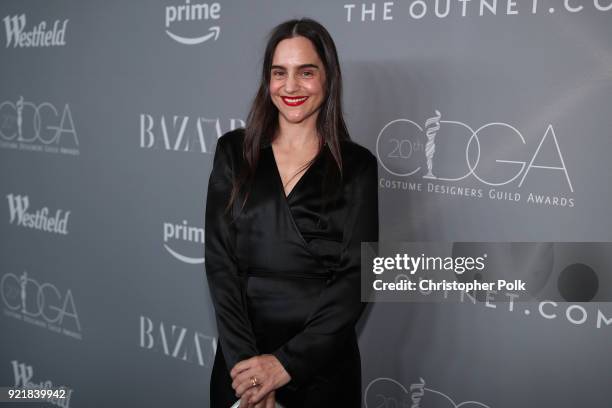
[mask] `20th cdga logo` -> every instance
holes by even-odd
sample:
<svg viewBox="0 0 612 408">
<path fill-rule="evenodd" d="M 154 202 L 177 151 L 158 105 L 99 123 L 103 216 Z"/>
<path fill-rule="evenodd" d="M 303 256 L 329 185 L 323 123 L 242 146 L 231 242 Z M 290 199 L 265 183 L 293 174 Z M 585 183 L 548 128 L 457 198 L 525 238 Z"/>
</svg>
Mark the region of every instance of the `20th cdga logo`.
<svg viewBox="0 0 612 408">
<path fill-rule="evenodd" d="M 388 173 L 399 178 L 408 177 L 409 181 L 380 178 L 381 188 L 399 189 L 509 201 L 519 201 L 550 206 L 574 207 L 573 186 L 553 124 L 546 124 L 537 140 L 537 146 L 532 140 L 528 145 L 527 140 L 515 126 L 502 122 L 485 123 L 476 129 L 463 122 L 452 120 L 443 120 L 440 111 L 436 110 L 434 116 L 427 118 L 422 126 L 413 120 L 402 118 L 391 121 L 382 128 L 377 139 L 376 152 L 382 166 Z M 529 191 L 525 197 L 519 190 L 528 186 L 546 186 L 546 191 Z M 477 184 L 456 184 L 463 181 L 471 181 Z"/>
</svg>

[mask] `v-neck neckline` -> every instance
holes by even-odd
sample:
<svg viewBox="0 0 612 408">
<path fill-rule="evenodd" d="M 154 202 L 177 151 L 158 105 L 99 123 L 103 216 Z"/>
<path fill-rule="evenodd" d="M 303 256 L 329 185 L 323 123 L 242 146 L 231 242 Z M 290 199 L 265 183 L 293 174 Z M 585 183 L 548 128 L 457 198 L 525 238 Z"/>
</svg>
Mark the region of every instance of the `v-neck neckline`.
<svg viewBox="0 0 612 408">
<path fill-rule="evenodd" d="M 318 161 L 323 153 L 323 149 L 327 146 L 324 144 L 315 157 L 312 162 L 299 178 L 288 194 L 285 193 L 285 191 L 280 173 L 274 153 L 273 149 L 272 144 L 269 144 L 270 151 L 272 162 L 277 178 L 278 184 L 280 188 L 282 196 L 284 197 L 285 201 L 289 202 L 295 190 L 299 187 L 303 180 L 303 179 L 307 177 L 311 169 Z"/>
</svg>

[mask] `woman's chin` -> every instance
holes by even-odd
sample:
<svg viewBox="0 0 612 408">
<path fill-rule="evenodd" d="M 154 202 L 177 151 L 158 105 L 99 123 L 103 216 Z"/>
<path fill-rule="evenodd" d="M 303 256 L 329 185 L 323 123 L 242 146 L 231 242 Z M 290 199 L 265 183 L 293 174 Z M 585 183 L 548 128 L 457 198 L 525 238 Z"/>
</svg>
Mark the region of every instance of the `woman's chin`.
<svg viewBox="0 0 612 408">
<path fill-rule="evenodd" d="M 307 115 L 302 113 L 291 113 L 293 114 L 283 115 L 284 118 L 287 123 L 295 124 L 299 124 L 305 121 L 311 115 Z"/>
</svg>

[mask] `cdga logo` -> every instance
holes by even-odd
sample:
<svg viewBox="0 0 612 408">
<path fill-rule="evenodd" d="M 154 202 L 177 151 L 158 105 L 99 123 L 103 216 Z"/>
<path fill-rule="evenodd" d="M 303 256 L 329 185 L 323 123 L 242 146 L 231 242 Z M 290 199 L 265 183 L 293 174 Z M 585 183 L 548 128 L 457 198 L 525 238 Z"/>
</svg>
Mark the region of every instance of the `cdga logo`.
<svg viewBox="0 0 612 408">
<path fill-rule="evenodd" d="M 507 123 L 499 122 L 487 123 L 475 129 L 466 123 L 453 120 L 443 120 L 440 112 L 436 110 L 435 115 L 425 120 L 423 126 L 410 119 L 396 119 L 386 124 L 380 132 L 377 139 L 376 152 L 381 164 L 388 173 L 400 177 L 419 176 L 423 179 L 434 181 L 456 182 L 467 179 L 474 179 L 488 187 L 512 185 L 520 189 L 535 172 L 546 172 L 543 176 L 557 181 L 557 187 L 574 191 L 559 143 L 552 124 L 548 125 L 543 132 L 535 149 L 529 150 L 525 137 L 517 128 Z"/>
<path fill-rule="evenodd" d="M 384 377 L 380 377 L 371 381 L 367 386 L 364 392 L 364 402 L 366 408 L 395 408 L 399 407 L 422 408 L 430 407 L 451 408 L 492 408 L 482 402 L 474 401 L 469 401 L 457 402 L 448 395 L 440 391 L 427 387 L 424 379 L 419 377 L 419 382 L 411 384 L 408 388 L 398 381 L 392 378 Z"/>
<path fill-rule="evenodd" d="M 0 147 L 32 151 L 42 151 L 50 153 L 58 153 L 74 155 L 79 155 L 79 142 L 71 111 L 68 103 L 59 109 L 54 105 L 48 102 L 36 103 L 28 101 L 21 96 L 16 102 L 10 101 L 0 102 Z"/>
<path fill-rule="evenodd" d="M 5 274 L 0 280 L 0 295 L 5 307 L 5 314 L 12 317 L 45 327 L 52 331 L 82 340 L 81 327 L 73 296 L 70 289 L 62 293 L 55 284 L 46 282 L 42 283 L 32 278 L 25 270 L 20 276 L 10 273 Z"/>
</svg>

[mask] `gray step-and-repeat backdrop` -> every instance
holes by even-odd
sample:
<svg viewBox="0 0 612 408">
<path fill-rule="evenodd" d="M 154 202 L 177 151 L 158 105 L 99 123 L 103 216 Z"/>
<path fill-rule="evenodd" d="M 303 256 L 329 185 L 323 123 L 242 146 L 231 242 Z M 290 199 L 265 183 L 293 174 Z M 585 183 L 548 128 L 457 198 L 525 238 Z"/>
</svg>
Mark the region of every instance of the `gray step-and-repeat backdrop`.
<svg viewBox="0 0 612 408">
<path fill-rule="evenodd" d="M 4 0 L 0 5 L 0 386 L 67 386 L 69 398 L 54 404 L 66 407 L 208 407 L 210 372 L 218 339 L 203 264 L 205 194 L 217 137 L 243 124 L 257 83 L 266 35 L 274 25 L 289 18 L 309 16 L 328 27 L 338 47 L 345 79 L 345 112 L 352 138 L 378 155 L 382 241 L 612 241 L 612 136 L 612 0 L 506 0 L 294 1 L 280 0 L 202 2 L 198 0 L 94 1 Z M 474 302 L 465 296 L 452 303 L 371 303 L 358 326 L 362 353 L 364 406 L 394 408 L 610 407 L 612 403 L 612 305 L 602 300 L 611 297 L 609 254 L 593 245 L 568 257 L 558 257 L 546 272 L 547 298 L 520 304 L 497 292 L 495 302 Z M 561 274 L 580 287 L 583 275 L 596 282 L 578 302 L 560 292 Z"/>
</svg>

